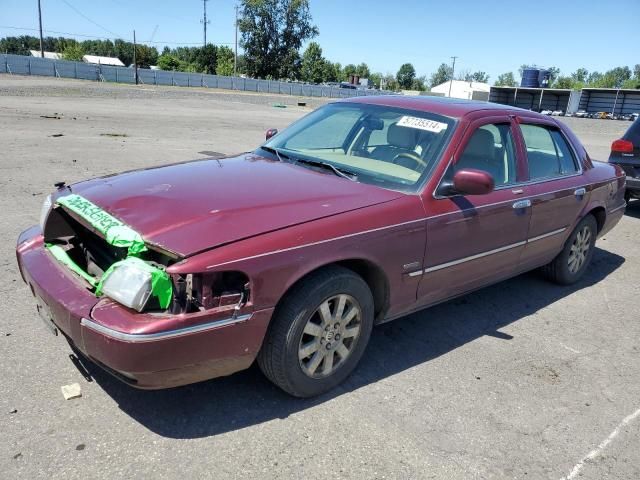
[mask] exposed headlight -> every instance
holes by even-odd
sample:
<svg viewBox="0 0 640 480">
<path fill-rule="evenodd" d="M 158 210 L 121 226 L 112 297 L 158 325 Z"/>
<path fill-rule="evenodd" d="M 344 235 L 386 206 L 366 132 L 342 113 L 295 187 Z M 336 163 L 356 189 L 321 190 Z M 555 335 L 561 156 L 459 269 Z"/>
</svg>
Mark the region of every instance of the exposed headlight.
<svg viewBox="0 0 640 480">
<path fill-rule="evenodd" d="M 51 195 L 48 195 L 45 199 L 42 206 L 39 220 L 39 224 L 41 228 L 42 232 L 44 232 L 44 227 L 52 206 Z"/>
<path fill-rule="evenodd" d="M 144 309 L 152 295 L 158 308 L 165 309 L 169 306 L 172 296 L 172 283 L 166 272 L 136 257 L 129 257 L 124 260 L 115 263 L 105 272 L 96 290 L 96 295 L 103 294 L 124 305 L 140 312 Z"/>
</svg>

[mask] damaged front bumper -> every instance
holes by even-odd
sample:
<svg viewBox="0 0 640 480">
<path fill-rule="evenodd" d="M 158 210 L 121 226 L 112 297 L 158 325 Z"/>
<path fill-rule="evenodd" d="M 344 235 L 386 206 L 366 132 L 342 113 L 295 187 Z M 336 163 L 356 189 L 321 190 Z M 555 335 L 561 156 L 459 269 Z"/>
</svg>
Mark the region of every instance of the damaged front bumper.
<svg viewBox="0 0 640 480">
<path fill-rule="evenodd" d="M 107 298 L 98 299 L 84 281 L 61 264 L 46 250 L 40 228 L 34 227 L 20 234 L 17 247 L 17 260 L 23 279 L 29 286 L 37 302 L 42 304 L 55 327 L 84 355 L 129 384 L 141 388 L 155 389 L 172 387 L 230 374 L 250 366 L 260 349 L 273 309 L 251 311 L 247 307 L 234 314 L 233 309 L 172 315 L 167 313 L 139 313 Z"/>
</svg>

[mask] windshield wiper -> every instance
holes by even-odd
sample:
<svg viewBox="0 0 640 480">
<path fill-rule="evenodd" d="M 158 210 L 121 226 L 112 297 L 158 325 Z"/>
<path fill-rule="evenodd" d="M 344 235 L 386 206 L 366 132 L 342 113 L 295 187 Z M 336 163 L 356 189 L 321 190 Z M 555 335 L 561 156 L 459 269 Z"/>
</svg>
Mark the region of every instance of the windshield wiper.
<svg viewBox="0 0 640 480">
<path fill-rule="evenodd" d="M 345 178 L 352 181 L 357 181 L 357 175 L 356 173 L 343 168 L 339 168 L 332 164 L 328 162 L 320 161 L 316 160 L 302 159 L 300 158 L 295 160 L 295 163 L 304 163 L 309 165 L 321 167 L 327 169 L 331 171 L 338 176 Z"/>
<path fill-rule="evenodd" d="M 265 146 L 261 146 L 262 149 L 276 155 L 279 161 L 283 162 L 283 161 L 282 157 L 289 158 L 291 158 L 285 154 L 280 152 L 278 149 L 271 147 Z"/>
</svg>

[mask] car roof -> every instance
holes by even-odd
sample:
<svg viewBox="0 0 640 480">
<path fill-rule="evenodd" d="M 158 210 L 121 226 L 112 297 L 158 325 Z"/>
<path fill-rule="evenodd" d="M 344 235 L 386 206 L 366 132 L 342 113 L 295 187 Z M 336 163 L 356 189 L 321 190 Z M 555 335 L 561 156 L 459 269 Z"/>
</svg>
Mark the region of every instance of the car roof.
<svg viewBox="0 0 640 480">
<path fill-rule="evenodd" d="M 538 115 L 534 112 L 511 106 L 482 101 L 468 100 L 444 97 L 431 96 L 378 95 L 374 96 L 357 97 L 341 100 L 341 102 L 354 103 L 360 103 L 401 108 L 434 113 L 456 118 L 460 118 L 472 112 L 485 110 L 498 111 L 505 113 L 509 112 L 518 113 L 526 112 L 527 114 Z"/>
</svg>

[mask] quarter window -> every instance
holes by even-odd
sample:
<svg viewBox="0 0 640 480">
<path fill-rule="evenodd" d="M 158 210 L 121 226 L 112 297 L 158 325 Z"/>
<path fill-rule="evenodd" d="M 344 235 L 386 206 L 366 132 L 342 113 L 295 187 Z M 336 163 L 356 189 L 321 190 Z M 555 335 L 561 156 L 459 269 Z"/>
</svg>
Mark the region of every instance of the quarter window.
<svg viewBox="0 0 640 480">
<path fill-rule="evenodd" d="M 457 162 L 453 167 L 453 173 L 459 170 L 468 168 L 486 171 L 492 175 L 496 186 L 506 185 L 516 182 L 516 159 L 513 139 L 511 133 L 509 124 L 487 124 L 478 128 L 470 138 Z"/>
<path fill-rule="evenodd" d="M 579 171 L 573 154 L 565 139 L 559 130 L 538 125 L 523 124 L 520 125 L 526 146 L 529 172 L 529 176 L 531 180 L 555 177 L 574 173 Z"/>
</svg>

